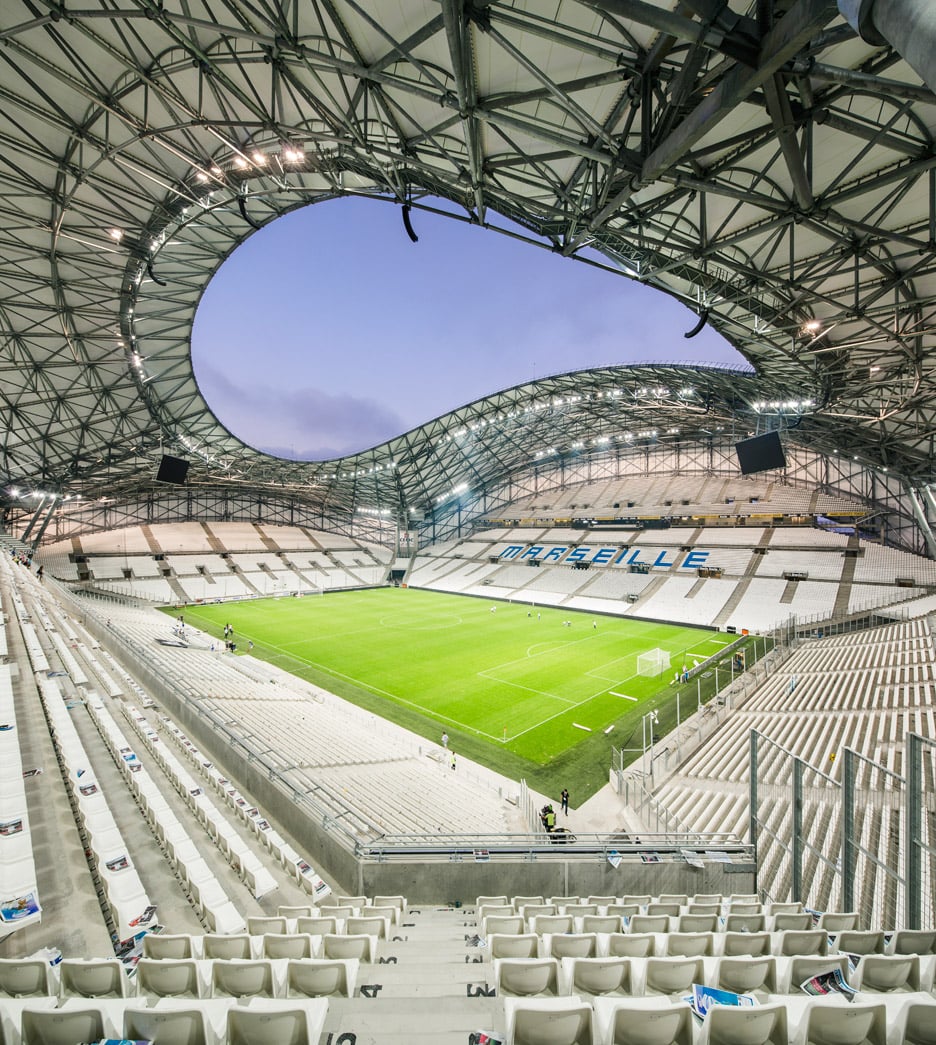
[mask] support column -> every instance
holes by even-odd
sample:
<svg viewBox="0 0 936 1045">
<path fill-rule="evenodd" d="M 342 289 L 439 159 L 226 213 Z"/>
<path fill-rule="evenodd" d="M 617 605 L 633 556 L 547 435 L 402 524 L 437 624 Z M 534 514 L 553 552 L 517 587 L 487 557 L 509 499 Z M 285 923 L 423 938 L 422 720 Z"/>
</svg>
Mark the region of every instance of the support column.
<svg viewBox="0 0 936 1045">
<path fill-rule="evenodd" d="M 907 929 L 922 929 L 922 888 L 921 877 L 922 867 L 921 852 L 923 809 L 921 789 L 922 773 L 922 739 L 915 734 L 907 733 L 905 748 L 907 764 L 905 775 L 906 783 L 905 805 L 906 809 L 905 838 L 905 870 L 906 902 L 904 922 Z"/>
<path fill-rule="evenodd" d="M 838 0 L 838 6 L 841 13 L 866 42 L 877 45 L 889 44 L 917 73 L 932 90 L 936 92 L 936 7 L 931 0 Z"/>
<path fill-rule="evenodd" d="M 39 518 L 43 509 L 46 504 L 47 498 L 43 496 L 36 508 L 34 513 L 20 539 L 23 543 L 27 543 L 29 537 L 32 530 Z"/>
<path fill-rule="evenodd" d="M 936 539 L 927 519 L 917 491 L 912 487 L 908 485 L 906 489 L 908 502 L 924 539 L 930 558 L 936 558 Z M 927 503 L 932 502 L 932 494 L 924 487 Z"/>
<path fill-rule="evenodd" d="M 34 550 L 38 547 L 47 528 L 50 522 L 54 516 L 57 502 L 57 499 L 54 495 L 50 500 L 48 509 L 32 542 L 32 546 Z"/>
</svg>

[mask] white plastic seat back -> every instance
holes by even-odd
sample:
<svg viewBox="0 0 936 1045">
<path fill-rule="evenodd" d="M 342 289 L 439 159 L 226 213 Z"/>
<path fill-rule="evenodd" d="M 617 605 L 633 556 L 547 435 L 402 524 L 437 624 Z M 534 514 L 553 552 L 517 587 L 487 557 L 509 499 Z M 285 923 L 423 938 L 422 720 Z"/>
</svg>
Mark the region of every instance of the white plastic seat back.
<svg viewBox="0 0 936 1045">
<path fill-rule="evenodd" d="M 262 957 L 272 959 L 291 959 L 310 958 L 314 956 L 314 944 L 313 937 L 309 934 L 300 934 L 265 934 L 262 938 Z"/>
<path fill-rule="evenodd" d="M 597 934 L 576 934 L 571 933 L 553 935 L 549 937 L 549 953 L 555 958 L 584 958 L 597 957 L 598 951 L 598 941 Z"/>
<path fill-rule="evenodd" d="M 537 999 L 517 999 L 509 998 L 504 1001 L 507 1027 L 507 1040 L 510 1045 L 594 1045 L 593 1014 L 591 1006 L 577 998 Z"/>
<path fill-rule="evenodd" d="M 208 959 L 214 958 L 221 959 L 249 959 L 251 955 L 251 943 L 250 936 L 246 934 L 226 935 L 208 934 L 203 937 L 202 943 L 203 949 L 203 958 Z"/>
<path fill-rule="evenodd" d="M 603 1024 L 607 1024 L 603 1038 L 606 1045 L 693 1045 L 693 1015 L 690 1005 L 682 1001 L 660 1006 L 648 1006 L 643 999 L 622 1000 L 614 999 L 613 1004 L 609 1000 L 598 998 L 595 1002 L 596 1017 Z"/>
<path fill-rule="evenodd" d="M 681 910 L 681 905 L 674 903 L 653 902 L 647 905 L 646 912 L 646 916 L 663 916 L 676 918 L 680 916 Z"/>
<path fill-rule="evenodd" d="M 562 965 L 564 970 L 568 970 L 567 985 L 570 994 L 582 993 L 592 995 L 620 994 L 629 996 L 632 992 L 631 963 L 628 958 L 589 957 L 564 959 Z"/>
<path fill-rule="evenodd" d="M 163 1045 L 209 1045 L 211 1040 L 206 1029 L 204 1013 L 199 1008 L 164 1009 L 142 1008 L 126 1009 L 124 1013 L 123 1033 L 124 1039 L 132 1041 L 153 1041 Z"/>
<path fill-rule="evenodd" d="M 883 1004 L 852 1002 L 834 1003 L 830 1004 L 817 1003 L 810 1006 L 806 1018 L 804 1042 L 808 1045 L 886 1045 L 886 1010 Z"/>
<path fill-rule="evenodd" d="M 669 916 L 663 915 L 635 915 L 630 918 L 629 927 L 629 931 L 636 933 L 664 933 L 668 932 L 669 926 Z"/>
<path fill-rule="evenodd" d="M 596 932 L 608 934 L 615 933 L 620 933 L 623 929 L 622 920 L 620 916 L 608 915 L 587 915 L 582 917 L 581 927 L 583 932 Z"/>
<path fill-rule="evenodd" d="M 494 934 L 524 934 L 526 930 L 526 923 L 524 918 L 518 915 L 509 917 L 501 916 L 493 916 L 485 918 L 481 923 L 481 935 L 487 937 Z"/>
<path fill-rule="evenodd" d="M 574 925 L 574 920 L 572 916 L 562 915 L 541 915 L 528 920 L 528 930 L 540 935 L 559 933 L 569 933 L 573 931 Z"/>
<path fill-rule="evenodd" d="M 740 956 L 744 955 L 757 956 L 770 954 L 771 948 L 771 938 L 768 932 L 760 933 L 726 933 L 721 937 L 722 953 L 726 956 Z"/>
<path fill-rule="evenodd" d="M 249 935 L 280 934 L 286 934 L 288 931 L 287 919 L 284 917 L 253 916 L 247 918 L 247 926 Z"/>
<path fill-rule="evenodd" d="M 650 957 L 646 959 L 644 994 L 685 995 L 690 991 L 692 984 L 704 982 L 704 970 L 702 958 Z"/>
<path fill-rule="evenodd" d="M 138 992 L 142 996 L 199 998 L 202 994 L 196 961 L 189 959 L 154 959 L 142 957 L 136 965 L 136 980 Z"/>
<path fill-rule="evenodd" d="M 777 994 L 777 976 L 776 959 L 771 956 L 737 956 L 720 958 L 716 965 L 712 984 L 718 988 L 742 994 L 758 991 L 769 994 Z"/>
<path fill-rule="evenodd" d="M 792 956 L 815 955 L 826 955 L 828 951 L 828 934 L 822 929 L 802 931 L 785 931 L 780 936 L 780 954 Z"/>
<path fill-rule="evenodd" d="M 852 930 L 857 929 L 859 916 L 857 912 L 826 912 L 820 916 L 817 927 L 831 933 L 836 933 L 847 930 Z"/>
<path fill-rule="evenodd" d="M 804 912 L 796 913 L 788 913 L 782 912 L 773 917 L 773 930 L 777 932 L 786 931 L 806 931 L 811 929 L 813 924 L 812 917 L 810 914 Z"/>
<path fill-rule="evenodd" d="M 103 1017 L 100 1009 L 92 1007 L 85 1008 L 40 1010 L 24 1009 L 22 1013 L 22 1045 L 74 1045 L 79 1042 L 98 1042 L 105 1037 Z"/>
<path fill-rule="evenodd" d="M 322 944 L 321 953 L 323 958 L 356 959 L 363 962 L 373 962 L 375 955 L 375 938 L 369 934 L 339 935 L 327 934 L 322 937 Z"/>
<path fill-rule="evenodd" d="M 487 917 L 496 916 L 510 916 L 518 913 L 513 905 L 509 903 L 503 904 L 487 904 L 479 905 L 477 909 L 477 918 L 480 921 Z"/>
<path fill-rule="evenodd" d="M 318 916 L 311 916 L 297 918 L 297 930 L 298 934 L 321 935 L 328 933 L 336 934 L 339 930 L 339 920 L 331 916 L 326 917 Z"/>
<path fill-rule="evenodd" d="M 475 905 L 478 908 L 486 905 L 497 906 L 513 906 L 510 899 L 505 895 L 494 896 L 480 895 L 476 898 Z"/>
<path fill-rule="evenodd" d="M 787 1011 L 783 1002 L 753 1007 L 737 1007 L 716 1005 L 711 1008 L 705 1018 L 699 1040 L 700 1045 L 768 1045 L 788 1045 Z"/>
<path fill-rule="evenodd" d="M 538 956 L 539 950 L 540 937 L 534 933 L 529 934 L 493 934 L 487 938 L 490 959 L 501 958 L 534 958 Z"/>
<path fill-rule="evenodd" d="M 498 995 L 530 996 L 537 995 L 558 995 L 558 960 L 551 958 L 536 958 L 532 959 L 495 959 L 494 964 L 494 977 Z"/>
<path fill-rule="evenodd" d="M 116 998 L 125 997 L 128 993 L 128 982 L 124 966 L 117 958 L 96 960 L 64 959 L 59 965 L 59 994 L 61 998 L 75 997 L 96 998 Z"/>
<path fill-rule="evenodd" d="M 278 1003 L 276 1007 L 251 1007 L 235 1006 L 228 1011 L 226 1045 L 318 1045 L 321 1029 L 324 1024 L 327 1001 L 322 999 L 305 1005 L 292 1005 L 288 1002 Z M 311 1009 L 313 1003 L 324 1007 Z"/>
<path fill-rule="evenodd" d="M 379 939 L 386 939 L 389 935 L 389 918 L 383 917 L 362 917 L 358 916 L 347 919 L 345 928 L 348 935 L 355 935 L 364 934 L 373 936 Z"/>
<path fill-rule="evenodd" d="M 213 997 L 263 997 L 272 998 L 274 990 L 271 963 L 266 960 L 230 960 L 213 962 L 211 976 L 211 989 Z"/>
<path fill-rule="evenodd" d="M 906 1045 L 936 1045 L 936 999 L 908 1001 L 899 1011 L 891 1023 L 891 1040 Z"/>
<path fill-rule="evenodd" d="M 49 964 L 45 958 L 23 959 L 6 958 L 0 960 L 0 997 L 19 998 L 33 996 L 43 996 L 49 994 Z"/>
<path fill-rule="evenodd" d="M 718 914 L 703 914 L 689 913 L 680 916 L 677 923 L 679 933 L 697 933 L 701 932 L 712 933 L 718 930 Z"/>
<path fill-rule="evenodd" d="M 920 990 L 920 957 L 915 955 L 895 955 L 887 956 L 874 954 L 861 956 L 853 977 L 853 985 L 857 989 L 868 992 L 891 992 L 895 991 L 916 992 Z"/>
<path fill-rule="evenodd" d="M 901 954 L 917 954 L 921 955 L 936 953 L 936 931 L 928 930 L 898 930 L 894 934 L 889 947 L 890 953 Z"/>
<path fill-rule="evenodd" d="M 359 967 L 357 960 L 351 959 L 316 959 L 314 960 L 288 961 L 286 969 L 286 995 L 293 998 L 306 997 L 312 998 L 334 996 L 349 997 L 353 995 Z"/>
<path fill-rule="evenodd" d="M 277 906 L 277 916 L 289 919 L 296 919 L 300 917 L 312 917 L 315 911 L 311 905 L 303 906 Z"/>
<path fill-rule="evenodd" d="M 620 934 L 612 934 L 608 940 L 608 950 L 610 956 L 644 958 L 654 955 L 656 940 L 653 934 L 646 933 L 640 934 L 624 933 Z"/>
<path fill-rule="evenodd" d="M 762 913 L 732 913 L 726 915 L 724 931 L 750 933 L 765 931 L 766 919 Z"/>
<path fill-rule="evenodd" d="M 407 902 L 406 897 L 402 895 L 375 895 L 372 899 L 372 906 L 378 907 L 385 906 L 392 906 L 397 910 L 398 914 L 397 921 L 405 910 Z M 505 896 L 504 901 L 509 902 Z"/>
<path fill-rule="evenodd" d="M 664 937 L 666 954 L 670 956 L 696 957 L 701 956 L 712 956 L 715 952 L 715 935 L 711 932 L 686 932 L 671 933 Z"/>
<path fill-rule="evenodd" d="M 341 905 L 350 906 L 359 909 L 364 906 L 370 905 L 371 901 L 369 897 L 362 895 L 353 896 L 347 895 L 340 895 L 336 897 L 336 904 Z"/>
<path fill-rule="evenodd" d="M 157 934 L 149 933 L 143 937 L 142 946 L 142 956 L 157 959 L 191 959 L 194 955 L 194 949 L 192 937 L 187 934 Z"/>
<path fill-rule="evenodd" d="M 862 930 L 847 930 L 838 934 L 835 941 L 835 949 L 844 953 L 864 955 L 869 954 L 885 954 L 885 935 L 882 931 Z"/>
</svg>

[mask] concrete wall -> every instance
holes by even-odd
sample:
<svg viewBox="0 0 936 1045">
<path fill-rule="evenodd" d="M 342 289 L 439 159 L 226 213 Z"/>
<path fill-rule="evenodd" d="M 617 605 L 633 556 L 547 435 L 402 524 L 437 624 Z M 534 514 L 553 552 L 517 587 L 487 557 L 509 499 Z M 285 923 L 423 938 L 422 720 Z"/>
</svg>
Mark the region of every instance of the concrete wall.
<svg viewBox="0 0 936 1045">
<path fill-rule="evenodd" d="M 361 894 L 406 895 L 410 902 L 435 904 L 459 901 L 464 905 L 472 904 L 478 895 L 658 895 L 662 893 L 711 894 L 754 893 L 756 882 L 754 864 L 705 862 L 704 869 L 691 868 L 683 861 L 652 864 L 625 860 L 616 869 L 605 859 L 594 856 L 575 858 L 571 856 L 564 858 L 549 857 L 534 861 L 497 858 L 487 862 L 454 862 L 411 859 L 382 863 L 360 862 L 356 890 Z"/>
</svg>

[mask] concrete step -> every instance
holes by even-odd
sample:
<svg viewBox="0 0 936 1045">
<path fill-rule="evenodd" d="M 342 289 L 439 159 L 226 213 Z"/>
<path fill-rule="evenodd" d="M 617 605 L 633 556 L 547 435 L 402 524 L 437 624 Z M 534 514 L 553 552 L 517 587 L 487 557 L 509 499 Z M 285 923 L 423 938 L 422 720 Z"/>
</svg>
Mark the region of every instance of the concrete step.
<svg viewBox="0 0 936 1045">
<path fill-rule="evenodd" d="M 377 992 L 373 998 L 330 998 L 328 1014 L 325 1022 L 323 1042 L 338 1045 L 411 1045 L 415 1042 L 436 1045 L 466 1045 L 470 1033 L 480 1030 L 502 1032 L 505 1026 L 503 1004 L 499 999 L 485 996 L 446 999 L 444 1006 L 434 997 L 382 998 L 382 992 Z M 342 1041 L 342 1034 L 353 1035 Z"/>
</svg>

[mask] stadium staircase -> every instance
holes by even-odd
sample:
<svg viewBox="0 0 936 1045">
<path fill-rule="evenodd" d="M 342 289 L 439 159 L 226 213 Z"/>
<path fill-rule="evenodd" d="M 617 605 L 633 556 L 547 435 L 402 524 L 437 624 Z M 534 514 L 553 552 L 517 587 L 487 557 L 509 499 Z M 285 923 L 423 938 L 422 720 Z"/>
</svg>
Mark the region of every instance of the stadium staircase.
<svg viewBox="0 0 936 1045">
<path fill-rule="evenodd" d="M 471 1032 L 498 1030 L 503 1027 L 503 1000 L 495 997 L 493 969 L 487 948 L 479 948 L 475 943 L 481 930 L 475 906 L 410 905 L 405 911 L 399 925 L 392 925 L 389 939 L 379 941 L 374 963 L 361 963 L 355 998 L 330 997 L 324 1032 L 333 1034 L 333 1042 L 342 1034 L 354 1034 L 358 1042 L 380 1041 L 381 1045 L 465 1045 Z"/>
<path fill-rule="evenodd" d="M 226 554 L 228 550 L 222 542 L 213 533 L 207 523 L 202 522 L 201 525 L 206 535 L 209 545 L 213 552 L 222 555 Z"/>
<path fill-rule="evenodd" d="M 190 601 L 189 597 L 174 574 L 171 572 L 162 575 L 165 580 L 166 580 L 179 602 L 185 604 Z"/>
<path fill-rule="evenodd" d="M 150 526 L 146 524 L 140 524 L 140 530 L 146 540 L 151 552 L 155 555 L 163 553 L 163 549 L 156 538 Z"/>
<path fill-rule="evenodd" d="M 266 535 L 259 524 L 254 524 L 254 527 L 262 543 L 266 550 L 274 554 L 279 554 L 281 550 L 276 541 Z"/>
<path fill-rule="evenodd" d="M 642 606 L 648 602 L 651 596 L 663 586 L 667 579 L 667 575 L 662 574 L 653 578 L 640 593 L 640 597 L 636 602 L 631 604 L 630 608 L 633 615 L 640 616 Z"/>
<path fill-rule="evenodd" d="M 845 557 L 842 573 L 840 578 L 839 587 L 833 609 L 833 617 L 843 617 L 848 614 L 853 581 L 858 562 L 858 554 L 853 554 Z M 846 550 L 857 552 L 860 547 L 860 543 L 856 535 L 851 535 L 848 540 Z"/>
</svg>

